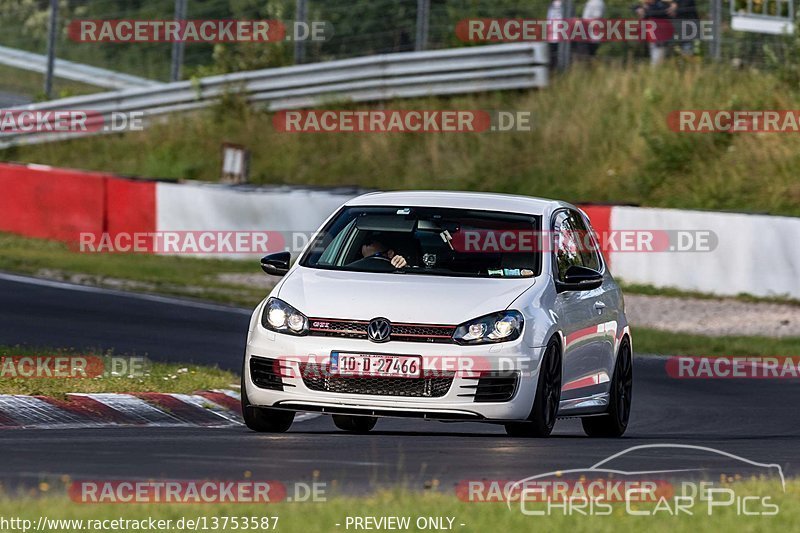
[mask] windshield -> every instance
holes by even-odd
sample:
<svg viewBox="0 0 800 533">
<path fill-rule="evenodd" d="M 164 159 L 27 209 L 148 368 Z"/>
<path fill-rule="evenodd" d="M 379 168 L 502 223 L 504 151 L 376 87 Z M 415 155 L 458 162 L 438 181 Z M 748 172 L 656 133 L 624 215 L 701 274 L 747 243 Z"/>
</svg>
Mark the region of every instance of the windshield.
<svg viewBox="0 0 800 533">
<path fill-rule="evenodd" d="M 396 207 L 346 207 L 339 212 L 317 237 L 301 260 L 301 266 L 337 270 L 454 276 L 510 278 L 531 277 L 539 274 L 539 248 L 531 241 L 538 233 L 539 217 L 485 211 L 443 208 Z"/>
</svg>

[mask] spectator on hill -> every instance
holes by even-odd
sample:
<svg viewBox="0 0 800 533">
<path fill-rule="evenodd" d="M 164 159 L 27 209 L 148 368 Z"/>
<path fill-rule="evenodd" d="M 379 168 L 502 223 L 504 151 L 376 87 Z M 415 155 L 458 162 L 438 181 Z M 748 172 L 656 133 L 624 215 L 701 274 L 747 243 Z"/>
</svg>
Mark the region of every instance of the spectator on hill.
<svg viewBox="0 0 800 533">
<path fill-rule="evenodd" d="M 558 63 L 558 40 L 552 30 L 552 22 L 556 20 L 562 20 L 564 17 L 562 0 L 552 0 L 552 1 L 548 8 L 547 15 L 548 26 L 547 39 L 549 45 L 550 65 L 551 69 L 556 67 Z"/>
<path fill-rule="evenodd" d="M 668 15 L 675 21 L 676 33 L 683 36 L 687 35 L 692 35 L 699 36 L 699 17 L 696 6 L 696 0 L 672 0 L 667 10 Z M 681 53 L 688 56 L 693 55 L 694 51 L 694 38 L 688 39 L 681 39 L 676 42 L 680 45 Z"/>
<path fill-rule="evenodd" d="M 583 21 L 587 21 L 604 18 L 605 12 L 605 5 L 604 0 L 588 0 L 583 9 L 582 16 Z M 599 48 L 600 41 L 591 40 L 585 42 L 579 43 L 578 49 L 581 54 L 588 56 L 594 56 Z"/>
<path fill-rule="evenodd" d="M 667 19 L 668 16 L 667 11 L 669 6 L 663 0 L 642 0 L 642 3 L 634 8 L 635 13 L 641 20 L 652 19 Z M 648 42 L 651 64 L 655 66 L 661 63 L 666 55 L 667 45 L 667 41 L 658 41 L 654 42 Z"/>
</svg>

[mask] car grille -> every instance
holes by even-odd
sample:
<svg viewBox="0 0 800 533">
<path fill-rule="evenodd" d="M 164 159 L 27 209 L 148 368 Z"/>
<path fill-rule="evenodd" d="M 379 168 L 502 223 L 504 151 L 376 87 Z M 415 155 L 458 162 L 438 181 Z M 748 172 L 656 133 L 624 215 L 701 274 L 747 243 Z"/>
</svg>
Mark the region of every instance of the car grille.
<svg viewBox="0 0 800 533">
<path fill-rule="evenodd" d="M 454 343 L 452 337 L 457 326 L 445 325 L 436 325 L 401 323 L 392 323 L 392 330 L 389 340 L 407 342 L 450 343 Z M 367 328 L 370 321 L 362 320 L 346 320 L 319 318 L 309 318 L 309 333 L 313 336 L 320 336 L 361 339 L 368 339 Z"/>
<path fill-rule="evenodd" d="M 294 385 L 283 383 L 281 375 L 287 375 L 283 372 L 289 367 L 279 366 L 279 361 L 275 359 L 251 356 L 250 361 L 250 373 L 251 379 L 254 385 L 260 388 L 280 391 L 284 390 L 284 386 L 294 387 Z"/>
<path fill-rule="evenodd" d="M 418 397 L 443 397 L 449 390 L 453 381 L 454 373 L 439 373 L 436 377 L 414 378 L 366 377 L 343 377 L 331 376 L 328 365 L 321 365 L 307 363 L 299 365 L 303 381 L 306 387 L 314 391 L 385 396 Z"/>
<path fill-rule="evenodd" d="M 482 373 L 478 376 L 464 378 L 477 380 L 476 384 L 462 385 L 459 389 L 470 391 L 463 393 L 457 395 L 461 397 L 473 397 L 473 402 L 503 402 L 508 401 L 514 396 L 518 382 L 519 373 L 514 371 L 492 371 Z"/>
</svg>

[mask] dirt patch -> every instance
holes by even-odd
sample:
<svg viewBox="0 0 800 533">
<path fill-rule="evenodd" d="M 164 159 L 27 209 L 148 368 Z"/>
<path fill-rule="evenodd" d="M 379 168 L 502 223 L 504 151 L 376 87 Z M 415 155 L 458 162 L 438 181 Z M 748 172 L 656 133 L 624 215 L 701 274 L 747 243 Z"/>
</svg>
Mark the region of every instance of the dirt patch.
<svg viewBox="0 0 800 533">
<path fill-rule="evenodd" d="M 102 276 L 79 273 L 70 273 L 52 269 L 40 269 L 34 274 L 38 277 L 77 284 L 100 287 L 141 292 L 154 292 L 158 288 L 155 284 L 145 282 Z"/>
<path fill-rule="evenodd" d="M 779 337 L 800 337 L 800 306 L 774 303 L 748 302 L 731 299 L 707 299 L 625 294 L 625 300 L 627 315 L 632 325 L 670 331 L 712 336 L 756 336 Z"/>
<path fill-rule="evenodd" d="M 217 281 L 228 284 L 239 285 L 254 287 L 264 287 L 270 291 L 281 278 L 276 276 L 272 276 L 262 272 L 263 273 L 223 273 L 216 276 Z"/>
<path fill-rule="evenodd" d="M 80 273 L 73 273 L 65 272 L 54 269 L 40 269 L 34 275 L 38 277 L 77 284 L 126 291 L 179 296 L 217 301 L 229 304 L 235 304 L 249 307 L 259 300 L 261 293 L 266 294 L 275 283 L 265 274 L 258 275 L 244 274 L 224 274 L 208 278 L 213 281 L 206 285 L 179 285 L 163 283 L 155 283 Z"/>
</svg>

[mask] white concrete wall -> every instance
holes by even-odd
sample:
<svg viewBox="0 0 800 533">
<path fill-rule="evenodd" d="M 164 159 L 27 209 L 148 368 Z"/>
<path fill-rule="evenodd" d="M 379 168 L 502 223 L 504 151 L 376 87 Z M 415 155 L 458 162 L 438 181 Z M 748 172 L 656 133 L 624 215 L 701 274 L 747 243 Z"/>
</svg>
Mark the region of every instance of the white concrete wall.
<svg viewBox="0 0 800 533">
<path fill-rule="evenodd" d="M 245 189 L 213 184 L 182 184 L 158 183 L 156 193 L 156 231 L 260 231 L 290 233 L 310 233 L 316 230 L 326 218 L 351 198 L 354 194 L 340 194 L 326 191 L 299 189 Z M 248 255 L 237 254 L 229 257 L 250 259 Z"/>
<path fill-rule="evenodd" d="M 611 252 L 611 270 L 614 275 L 627 282 L 725 295 L 744 293 L 759 296 L 787 296 L 800 299 L 800 218 L 667 209 L 639 208 L 616 206 L 611 209 L 611 230 L 709 230 L 715 233 L 718 240 L 716 248 L 709 252 Z"/>
</svg>

